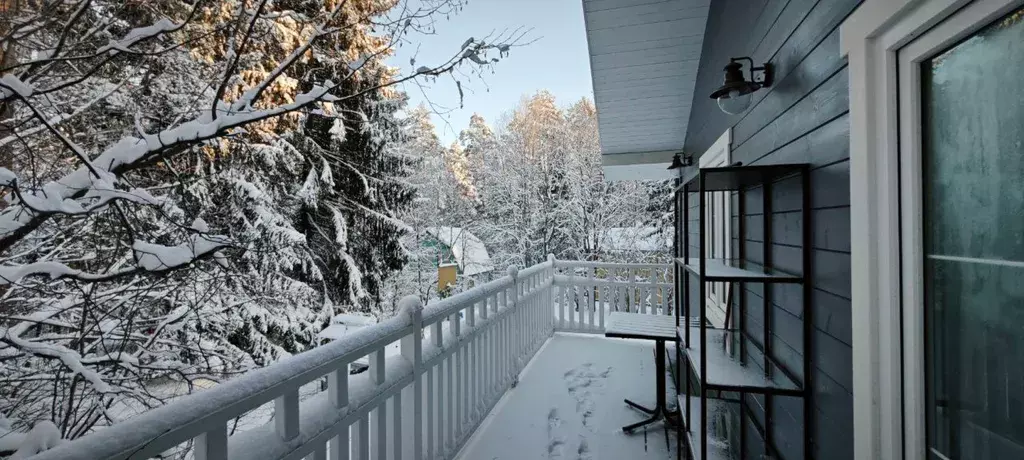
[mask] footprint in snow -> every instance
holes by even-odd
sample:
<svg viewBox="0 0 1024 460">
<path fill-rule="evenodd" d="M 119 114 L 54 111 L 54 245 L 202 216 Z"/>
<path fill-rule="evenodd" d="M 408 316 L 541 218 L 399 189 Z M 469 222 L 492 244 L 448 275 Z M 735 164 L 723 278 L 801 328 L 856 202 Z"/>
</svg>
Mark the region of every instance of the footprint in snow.
<svg viewBox="0 0 1024 460">
<path fill-rule="evenodd" d="M 562 459 L 562 447 L 565 443 L 564 439 L 560 434 L 561 419 L 556 408 L 551 408 L 547 417 L 547 436 L 548 440 L 547 447 L 547 455 L 549 459 Z"/>
<path fill-rule="evenodd" d="M 603 393 L 604 381 L 608 376 L 613 368 L 609 367 L 600 371 L 595 371 L 593 364 L 588 362 L 567 371 L 563 375 L 567 390 L 574 398 L 576 402 L 576 412 L 581 416 L 584 427 L 590 429 L 591 419 L 594 414 L 595 405 L 593 393 Z"/>
</svg>

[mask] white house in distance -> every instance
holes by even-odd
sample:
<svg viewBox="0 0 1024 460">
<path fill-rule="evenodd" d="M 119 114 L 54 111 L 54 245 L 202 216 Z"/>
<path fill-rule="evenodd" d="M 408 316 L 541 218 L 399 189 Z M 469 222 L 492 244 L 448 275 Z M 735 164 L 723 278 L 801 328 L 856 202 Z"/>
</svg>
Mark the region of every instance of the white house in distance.
<svg viewBox="0 0 1024 460">
<path fill-rule="evenodd" d="M 440 226 L 426 228 L 425 231 L 431 238 L 423 245 L 439 247 L 440 252 L 438 264 L 453 263 L 458 265 L 459 275 L 474 276 L 489 273 L 495 269 L 484 243 L 475 235 L 464 228 Z"/>
</svg>

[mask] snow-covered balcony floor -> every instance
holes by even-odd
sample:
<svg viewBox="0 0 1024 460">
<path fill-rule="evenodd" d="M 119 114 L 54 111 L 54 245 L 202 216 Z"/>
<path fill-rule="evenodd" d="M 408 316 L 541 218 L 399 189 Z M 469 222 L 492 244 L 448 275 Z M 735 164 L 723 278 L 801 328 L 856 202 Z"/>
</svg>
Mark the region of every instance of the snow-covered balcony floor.
<svg viewBox="0 0 1024 460">
<path fill-rule="evenodd" d="M 463 460 L 576 459 L 586 460 L 613 459 L 675 459 L 676 434 L 659 422 L 629 435 L 623 433 L 620 427 L 643 419 L 647 416 L 626 407 L 624 397 L 653 408 L 656 394 L 653 342 L 606 338 L 600 335 L 556 333 L 543 346 L 521 374 L 519 384 L 507 392 L 481 424 L 457 458 Z M 668 391 L 674 392 L 669 378 Z"/>
</svg>

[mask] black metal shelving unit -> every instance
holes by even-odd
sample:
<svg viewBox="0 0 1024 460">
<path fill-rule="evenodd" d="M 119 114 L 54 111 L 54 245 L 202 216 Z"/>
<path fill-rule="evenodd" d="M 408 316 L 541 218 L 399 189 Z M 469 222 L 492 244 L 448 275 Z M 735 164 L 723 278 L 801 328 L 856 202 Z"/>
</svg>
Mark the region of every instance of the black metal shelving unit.
<svg viewBox="0 0 1024 460">
<path fill-rule="evenodd" d="M 677 281 L 676 312 L 679 344 L 676 348 L 677 373 L 676 379 L 681 424 L 678 445 L 681 459 L 684 444 L 691 460 L 702 460 L 743 458 L 748 449 L 748 421 L 762 443 L 763 455 L 780 458 L 772 442 L 772 396 L 803 397 L 803 444 L 806 459 L 810 450 L 809 424 L 813 414 L 809 402 L 812 317 L 810 305 L 811 226 L 809 164 L 780 164 L 774 165 L 703 168 L 691 179 L 677 186 L 675 198 L 677 231 L 675 272 Z M 801 206 L 802 260 L 800 273 L 790 273 L 776 269 L 772 263 L 772 186 L 778 181 L 794 177 L 801 182 Z M 802 340 L 803 344 L 803 378 L 777 361 L 772 352 L 772 300 L 770 284 L 787 283 L 801 285 L 803 290 Z M 739 216 L 736 233 L 740 238 L 735 259 L 708 259 L 705 239 L 707 192 L 735 192 L 738 196 L 738 211 L 727 217 Z M 748 260 L 744 245 L 746 217 L 745 195 L 751 188 L 761 188 L 763 237 L 761 264 Z M 707 286 L 709 282 L 728 282 L 738 295 L 731 300 L 734 319 L 721 330 L 708 325 L 706 309 Z M 763 293 L 761 341 L 755 338 L 745 323 L 746 287 L 750 283 L 762 283 Z M 731 434 L 729 440 L 708 440 L 709 416 L 718 419 L 723 412 L 739 412 L 738 433 Z M 694 192 L 699 196 L 699 253 L 694 259 L 690 253 L 689 198 Z M 751 414 L 750 395 L 763 395 L 763 425 Z M 697 311 L 692 308 L 691 283 L 698 282 Z M 753 347 L 763 359 L 749 359 L 748 347 Z M 695 326 L 678 318 L 700 316 Z"/>
</svg>

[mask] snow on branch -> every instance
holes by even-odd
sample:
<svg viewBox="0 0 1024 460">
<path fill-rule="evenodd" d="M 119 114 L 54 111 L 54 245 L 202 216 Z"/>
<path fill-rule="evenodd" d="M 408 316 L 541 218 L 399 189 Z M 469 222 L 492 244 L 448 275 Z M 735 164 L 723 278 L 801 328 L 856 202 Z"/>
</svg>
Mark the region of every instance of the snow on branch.
<svg viewBox="0 0 1024 460">
<path fill-rule="evenodd" d="M 49 261 L 37 262 L 19 265 L 0 265 L 0 286 L 13 284 L 28 276 L 45 276 L 52 280 L 70 278 L 90 282 L 108 281 L 145 272 L 164 272 L 183 267 L 210 256 L 217 257 L 216 252 L 231 246 L 231 241 L 227 236 L 200 234 L 194 234 L 189 236 L 186 242 L 173 246 L 168 246 L 137 240 L 132 245 L 136 266 L 105 273 L 90 273 L 72 268 L 61 262 Z"/>
<path fill-rule="evenodd" d="M 170 32 L 180 29 L 184 24 L 177 24 L 166 18 L 162 18 L 155 23 L 149 26 L 132 29 L 125 36 L 119 40 L 114 40 L 96 50 L 97 55 L 115 50 L 125 52 L 130 51 L 130 47 L 142 41 L 154 38 L 164 34 Z"/>
</svg>

